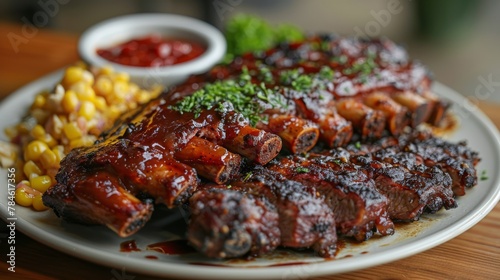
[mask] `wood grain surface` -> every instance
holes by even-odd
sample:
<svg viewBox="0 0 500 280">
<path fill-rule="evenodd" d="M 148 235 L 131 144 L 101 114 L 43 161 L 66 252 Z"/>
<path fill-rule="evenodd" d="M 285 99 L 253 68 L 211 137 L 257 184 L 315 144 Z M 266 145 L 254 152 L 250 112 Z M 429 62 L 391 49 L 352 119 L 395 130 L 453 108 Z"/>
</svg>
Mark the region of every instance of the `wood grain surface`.
<svg viewBox="0 0 500 280">
<path fill-rule="evenodd" d="M 500 203 L 479 223 L 464 233 L 448 242 L 419 254 L 407 258 L 383 265 L 350 273 L 308 279 L 452 279 L 500 279 Z M 35 79 L 60 68 L 77 60 L 77 36 L 68 34 L 60 34 L 41 29 L 25 43 L 20 44 L 16 53 L 8 37 L 9 32 L 22 35 L 22 26 L 0 22 L 0 99 L 19 87 Z M 0 279 L 127 279 L 131 280 L 150 279 L 159 279 L 130 272 L 125 277 L 118 271 L 73 257 L 57 251 L 33 240 L 18 231 L 16 235 L 16 272 L 12 273 L 7 270 L 8 266 L 6 262 L 7 247 L 6 238 L 7 231 L 6 224 L 2 221 L 0 225 Z M 500 127 L 500 104 L 488 103 L 479 103 L 478 106 L 490 117 L 497 127 Z"/>
</svg>

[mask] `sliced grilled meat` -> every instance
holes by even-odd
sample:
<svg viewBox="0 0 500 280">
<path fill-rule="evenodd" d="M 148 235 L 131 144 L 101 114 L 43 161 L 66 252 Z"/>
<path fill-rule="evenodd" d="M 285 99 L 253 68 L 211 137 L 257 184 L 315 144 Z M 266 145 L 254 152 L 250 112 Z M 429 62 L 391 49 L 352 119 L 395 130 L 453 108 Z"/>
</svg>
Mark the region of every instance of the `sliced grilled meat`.
<svg viewBox="0 0 500 280">
<path fill-rule="evenodd" d="M 355 156 L 350 160 L 365 167 L 371 174 L 375 181 L 377 189 L 389 199 L 388 207 L 388 211 L 391 218 L 396 221 L 405 221 L 418 220 L 424 210 L 434 213 L 444 207 L 448 209 L 456 207 L 456 203 L 453 197 L 453 193 L 451 189 L 451 180 L 450 176 L 438 167 L 428 167 L 422 164 L 418 164 L 412 160 L 411 154 L 402 154 L 393 156 L 393 162 L 402 162 L 402 164 L 392 164 L 385 162 L 374 160 L 375 156 Z M 404 157 L 403 161 L 397 160 L 398 156 Z M 385 150 L 382 150 L 376 153 L 379 155 Z"/>
<path fill-rule="evenodd" d="M 188 240 L 192 246 L 207 256 L 215 258 L 229 258 L 245 256 L 258 256 L 274 250 L 280 243 L 280 231 L 278 213 L 275 206 L 270 203 L 263 197 L 256 197 L 241 191 L 229 189 L 225 186 L 211 185 L 207 187 L 202 187 L 189 199 L 191 214 L 187 234 Z"/>
<path fill-rule="evenodd" d="M 319 155 L 311 155 L 307 158 L 296 156 L 283 158 L 272 161 L 267 167 L 282 174 L 286 177 L 300 182 L 311 187 L 313 186 L 324 197 L 327 205 L 333 210 L 340 234 L 353 237 L 360 241 L 366 240 L 372 237 L 374 231 L 378 231 L 382 236 L 394 233 L 393 224 L 387 212 L 387 200 L 385 196 L 380 194 L 375 187 L 374 181 L 370 179 L 360 170 L 356 166 L 340 161 L 343 159 Z"/>
<path fill-rule="evenodd" d="M 410 169 L 417 164 L 423 164 L 429 167 L 437 166 L 447 173 L 451 176 L 452 182 L 451 187 L 455 196 L 461 196 L 465 194 L 465 189 L 474 186 L 477 182 L 477 174 L 474 166 L 480 161 L 477 153 L 471 150 L 467 147 L 465 142 L 452 143 L 436 137 L 429 132 L 423 131 L 417 131 L 410 133 L 401 135 L 400 137 L 386 137 L 372 143 L 368 143 L 362 144 L 357 147 L 351 143 L 347 148 L 352 155 L 363 155 L 371 153 L 377 158 L 383 161 L 396 164 L 401 164 Z"/>
<path fill-rule="evenodd" d="M 455 195 L 460 196 L 465 195 L 465 188 L 470 188 L 477 184 L 477 177 L 476 170 L 474 167 L 479 161 L 477 153 L 471 151 L 466 145 L 464 141 L 457 144 L 453 144 L 437 138 L 433 137 L 429 134 L 419 133 L 404 148 L 404 149 L 421 157 L 426 165 L 431 166 L 439 166 L 450 174 L 453 180 L 452 188 Z"/>
<path fill-rule="evenodd" d="M 334 215 L 331 209 L 327 206 L 322 198 L 313 187 L 303 185 L 295 181 L 289 180 L 277 173 L 271 171 L 260 166 L 257 166 L 246 174 L 245 178 L 232 182 L 232 185 L 255 195 L 263 196 L 276 206 L 279 216 L 279 226 L 281 233 L 281 245 L 294 248 L 306 248 L 310 247 L 322 257 L 334 257 L 336 250 L 336 243 L 337 237 L 336 232 Z"/>
</svg>

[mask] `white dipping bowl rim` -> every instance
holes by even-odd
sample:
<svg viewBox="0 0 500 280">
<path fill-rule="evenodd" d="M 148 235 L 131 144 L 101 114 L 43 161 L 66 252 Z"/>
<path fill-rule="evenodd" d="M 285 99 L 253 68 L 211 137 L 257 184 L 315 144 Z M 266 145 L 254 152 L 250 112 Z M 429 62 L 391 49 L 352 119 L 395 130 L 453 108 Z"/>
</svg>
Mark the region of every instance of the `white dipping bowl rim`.
<svg viewBox="0 0 500 280">
<path fill-rule="evenodd" d="M 163 13 L 140 13 L 115 17 L 96 24 L 85 31 L 81 36 L 78 45 L 79 54 L 83 60 L 93 66 L 101 66 L 110 65 L 118 72 L 127 72 L 133 80 L 143 78 L 155 78 L 159 82 L 165 84 L 172 84 L 167 81 L 172 79 L 176 82 L 181 79 L 186 78 L 190 75 L 205 72 L 222 59 L 226 51 L 226 42 L 222 33 L 211 25 L 200 20 L 185 16 Z M 189 61 L 174 65 L 157 67 L 138 67 L 122 65 L 105 59 L 97 54 L 97 49 L 109 47 L 137 38 L 143 37 L 153 34 L 169 36 L 170 31 L 176 34 L 172 37 L 192 40 L 203 44 L 207 48 L 203 54 Z"/>
</svg>

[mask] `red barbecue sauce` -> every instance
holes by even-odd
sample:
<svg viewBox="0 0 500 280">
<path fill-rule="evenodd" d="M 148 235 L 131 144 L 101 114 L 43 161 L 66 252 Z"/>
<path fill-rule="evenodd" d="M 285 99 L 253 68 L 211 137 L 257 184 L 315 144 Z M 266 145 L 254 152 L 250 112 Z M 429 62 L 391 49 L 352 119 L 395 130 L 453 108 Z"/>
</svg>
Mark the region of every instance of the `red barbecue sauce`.
<svg viewBox="0 0 500 280">
<path fill-rule="evenodd" d="M 125 241 L 120 244 L 120 251 L 122 252 L 126 252 L 141 251 L 137 246 L 135 240 L 127 240 L 129 241 Z"/>
<path fill-rule="evenodd" d="M 116 63 L 128 66 L 143 67 L 152 67 L 173 65 L 189 61 L 202 55 L 205 51 L 205 47 L 201 44 L 183 39 L 175 38 L 163 38 L 157 35 L 151 35 L 146 37 L 134 39 L 108 48 L 97 50 L 97 54 L 107 60 Z"/>
</svg>

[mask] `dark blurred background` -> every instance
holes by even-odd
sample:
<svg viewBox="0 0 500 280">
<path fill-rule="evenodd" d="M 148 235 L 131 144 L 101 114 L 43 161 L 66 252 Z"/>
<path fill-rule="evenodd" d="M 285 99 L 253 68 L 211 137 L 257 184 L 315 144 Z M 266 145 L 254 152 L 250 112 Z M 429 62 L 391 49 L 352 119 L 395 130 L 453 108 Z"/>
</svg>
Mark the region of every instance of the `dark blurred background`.
<svg viewBox="0 0 500 280">
<path fill-rule="evenodd" d="M 92 25 L 107 18 L 125 14 L 144 12 L 161 12 L 187 15 L 205 20 L 222 29 L 225 21 L 235 14 L 246 13 L 257 15 L 274 24 L 287 22 L 295 24 L 307 32 L 332 32 L 348 35 L 386 36 L 405 46 L 413 58 L 423 61 L 434 73 L 436 79 L 465 95 L 474 96 L 500 102 L 500 16 L 500 1 L 492 0 L 370 0 L 333 1 L 329 0 L 311 0 L 307 1 L 289 0 L 116 0 L 107 1 L 45 0 L 33 1 L 5 0 L 0 2 L 0 20 L 23 24 L 23 19 L 32 20 L 41 7 L 41 3 L 56 1 L 60 3 L 58 10 L 51 16 L 46 28 L 69 33 L 79 34 Z"/>
</svg>

